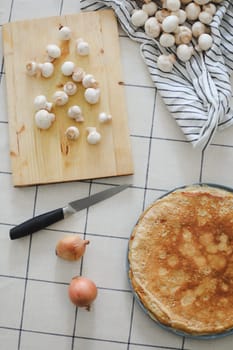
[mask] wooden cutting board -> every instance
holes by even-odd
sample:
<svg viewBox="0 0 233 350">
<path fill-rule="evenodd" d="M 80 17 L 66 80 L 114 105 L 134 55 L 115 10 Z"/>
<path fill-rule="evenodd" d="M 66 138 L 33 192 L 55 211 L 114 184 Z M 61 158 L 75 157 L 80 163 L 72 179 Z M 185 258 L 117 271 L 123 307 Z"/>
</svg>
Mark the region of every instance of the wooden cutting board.
<svg viewBox="0 0 233 350">
<path fill-rule="evenodd" d="M 78 14 L 14 22 L 3 25 L 3 42 L 5 62 L 9 124 L 10 152 L 14 186 L 21 186 L 61 182 L 133 174 L 133 165 L 128 128 L 127 112 L 121 65 L 117 23 L 112 9 L 103 11 L 79 13 Z M 84 98 L 84 88 L 78 82 L 78 91 L 76 95 L 69 98 L 69 102 L 65 106 L 52 108 L 57 118 L 49 130 L 41 130 L 36 127 L 34 119 L 35 111 L 33 102 L 36 95 L 44 94 L 50 102 L 54 92 L 61 89 L 65 82 L 72 79 L 63 76 L 60 70 L 61 64 L 67 60 L 72 61 L 87 72 L 93 74 L 99 84 L 101 94 L 100 101 L 94 105 L 88 104 Z M 28 76 L 25 71 L 25 65 L 29 61 L 45 62 L 47 58 L 46 51 L 46 46 L 51 43 L 60 46 L 62 50 L 62 56 L 55 61 L 55 73 L 51 78 L 35 77 Z M 76 123 L 66 116 L 69 106 L 77 104 L 82 108 L 85 119 L 83 123 Z M 86 140 L 87 132 L 86 128 L 93 125 L 102 134 L 101 142 L 96 145 L 89 145 Z M 90 44 L 90 56 L 78 56 L 75 50 L 75 42 L 78 38 L 82 38 Z M 75 141 L 68 141 L 64 134 L 67 127 L 75 124 L 80 129 L 80 138 Z M 61 25 L 70 27 L 72 31 L 72 39 L 67 42 L 60 41 L 58 37 L 58 30 Z M 102 125 L 98 120 L 98 114 L 103 111 L 112 115 L 112 121 Z"/>
</svg>

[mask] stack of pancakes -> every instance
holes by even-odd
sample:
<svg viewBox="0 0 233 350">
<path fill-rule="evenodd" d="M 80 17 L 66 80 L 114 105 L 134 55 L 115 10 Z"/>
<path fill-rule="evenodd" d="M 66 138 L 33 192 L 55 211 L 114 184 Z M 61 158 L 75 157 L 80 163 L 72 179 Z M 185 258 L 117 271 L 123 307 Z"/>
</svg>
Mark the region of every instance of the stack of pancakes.
<svg viewBox="0 0 233 350">
<path fill-rule="evenodd" d="M 201 185 L 196 185 L 173 191 L 155 202 L 142 214 L 132 233 L 129 245 L 129 276 L 132 287 L 137 296 L 152 318 L 169 327 L 194 335 L 211 335 L 225 332 L 233 328 L 233 193 L 224 189 Z"/>
</svg>

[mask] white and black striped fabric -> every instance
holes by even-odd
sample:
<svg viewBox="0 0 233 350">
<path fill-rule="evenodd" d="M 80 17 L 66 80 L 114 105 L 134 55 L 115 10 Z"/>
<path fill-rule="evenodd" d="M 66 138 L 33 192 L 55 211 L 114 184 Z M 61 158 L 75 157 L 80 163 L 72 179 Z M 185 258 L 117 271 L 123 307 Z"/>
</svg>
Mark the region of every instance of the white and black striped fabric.
<svg viewBox="0 0 233 350">
<path fill-rule="evenodd" d="M 159 44 L 158 40 L 149 38 L 142 29 L 135 28 L 131 23 L 130 19 L 132 10 L 138 6 L 134 1 L 124 0 L 80 0 L 81 10 L 92 11 L 109 7 L 113 9 L 120 23 L 122 28 L 130 38 L 141 43 L 140 50 L 142 56 L 149 70 L 152 79 L 168 109 L 182 130 L 187 140 L 194 146 L 198 146 L 204 148 L 208 145 L 217 129 L 221 130 L 233 124 L 233 109 L 231 108 L 232 96 L 232 90 L 230 80 L 230 75 L 233 70 L 233 9 L 232 0 L 224 0 L 219 6 L 216 14 L 211 24 L 211 30 L 214 41 L 212 48 L 206 53 L 196 53 L 188 63 L 176 62 L 172 73 L 165 73 L 157 68 L 157 57 L 162 53 L 171 53 L 175 50 L 162 48 Z"/>
</svg>

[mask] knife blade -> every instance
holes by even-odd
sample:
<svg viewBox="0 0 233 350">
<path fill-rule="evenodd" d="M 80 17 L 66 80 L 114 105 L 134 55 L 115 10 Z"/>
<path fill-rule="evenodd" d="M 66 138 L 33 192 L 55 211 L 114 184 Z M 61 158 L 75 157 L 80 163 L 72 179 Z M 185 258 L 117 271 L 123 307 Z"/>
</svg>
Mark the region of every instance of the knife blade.
<svg viewBox="0 0 233 350">
<path fill-rule="evenodd" d="M 113 196 L 129 187 L 130 185 L 125 184 L 123 185 L 119 185 L 105 190 L 84 198 L 70 202 L 67 206 L 50 211 L 34 217 L 14 227 L 10 231 L 10 239 L 12 240 L 20 238 L 29 235 L 42 229 L 54 223 L 66 218 L 66 217 L 91 206 L 97 204 L 97 203 Z"/>
</svg>

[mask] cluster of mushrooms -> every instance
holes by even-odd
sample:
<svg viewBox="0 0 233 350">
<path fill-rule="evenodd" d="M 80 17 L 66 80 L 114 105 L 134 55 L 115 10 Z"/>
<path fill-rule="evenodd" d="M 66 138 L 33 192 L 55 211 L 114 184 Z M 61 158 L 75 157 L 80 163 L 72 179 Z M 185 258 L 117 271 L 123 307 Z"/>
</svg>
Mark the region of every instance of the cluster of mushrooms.
<svg viewBox="0 0 233 350">
<path fill-rule="evenodd" d="M 70 61 L 64 61 L 60 68 L 63 76 L 71 79 L 65 82 L 61 90 L 55 91 L 52 97 L 52 102 L 49 102 L 45 95 L 39 95 L 34 98 L 35 118 L 35 122 L 38 128 L 44 130 L 49 129 L 56 118 L 54 113 L 52 111 L 54 107 L 63 106 L 67 104 L 69 100 L 69 97 L 75 95 L 78 90 L 78 83 L 81 83 L 85 90 L 84 93 L 84 97 L 87 102 L 92 105 L 98 103 L 100 96 L 100 89 L 97 81 L 93 75 L 85 72 L 82 67 L 76 66 L 74 62 Z M 47 62 L 39 63 L 35 61 L 31 61 L 26 64 L 26 71 L 29 76 L 33 76 L 46 78 L 50 78 L 54 73 L 54 63 L 62 54 L 61 48 L 55 44 L 50 44 L 46 46 Z M 75 104 L 69 107 L 66 116 L 79 123 L 84 121 L 84 118 L 82 110 L 80 106 Z M 81 38 L 76 40 L 76 53 L 81 56 L 88 56 L 90 52 L 90 48 L 88 42 Z M 91 126 L 86 128 L 87 132 L 87 142 L 91 144 L 97 144 L 101 139 L 101 135 L 96 129 L 96 127 Z M 66 137 L 70 140 L 75 140 L 79 137 L 80 133 L 78 126 L 74 125 L 67 128 L 65 132 Z M 72 32 L 70 28 L 65 26 L 60 26 L 58 34 L 60 40 L 66 41 L 71 39 Z M 100 112 L 98 118 L 100 123 L 104 123 L 111 120 L 111 115 L 105 112 Z"/>
<path fill-rule="evenodd" d="M 157 39 L 162 47 L 167 48 L 175 48 L 175 54 L 163 54 L 158 57 L 157 64 L 158 68 L 165 72 L 171 72 L 174 64 L 177 59 L 185 63 L 190 60 L 195 51 L 207 51 L 213 46 L 213 39 L 211 35 L 210 25 L 217 10 L 217 5 L 224 0 L 148 0 L 136 0 L 140 8 L 133 10 L 131 17 L 131 23 L 137 28 L 143 27 L 148 37 Z"/>
</svg>

